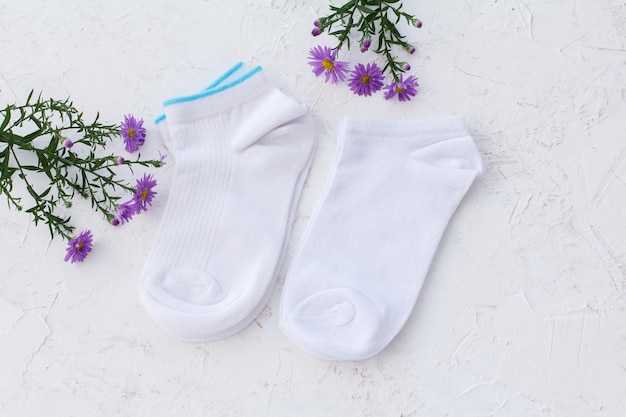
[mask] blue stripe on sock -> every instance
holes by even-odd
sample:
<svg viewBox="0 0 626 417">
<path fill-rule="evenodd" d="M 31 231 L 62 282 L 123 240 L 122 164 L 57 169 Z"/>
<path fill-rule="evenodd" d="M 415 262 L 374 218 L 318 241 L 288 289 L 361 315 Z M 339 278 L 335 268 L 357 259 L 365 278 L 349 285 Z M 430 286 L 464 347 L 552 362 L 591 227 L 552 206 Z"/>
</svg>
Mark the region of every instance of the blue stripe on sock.
<svg viewBox="0 0 626 417">
<path fill-rule="evenodd" d="M 257 66 L 250 71 L 234 81 L 224 84 L 220 87 L 208 90 L 205 90 L 199 93 L 187 96 L 180 97 L 168 100 L 162 104 L 166 107 L 171 105 L 178 104 L 193 101 L 200 99 L 222 92 L 226 90 L 234 87 L 240 84 L 262 70 L 261 66 Z"/>
<path fill-rule="evenodd" d="M 244 62 L 238 62 L 221 76 L 203 90 L 201 91 L 204 91 L 212 89 L 216 87 L 228 78 L 242 67 L 244 66 Z"/>
<path fill-rule="evenodd" d="M 206 91 L 214 88 L 220 84 L 225 80 L 235 73 L 244 66 L 244 62 L 239 62 L 236 64 L 218 78 L 212 83 L 201 91 Z M 153 122 L 157 125 L 162 122 L 166 119 L 166 115 L 161 113 Z"/>
<path fill-rule="evenodd" d="M 155 124 L 158 124 L 162 122 L 166 119 L 166 115 L 165 114 L 161 114 L 161 115 L 157 117 L 154 121 Z"/>
</svg>

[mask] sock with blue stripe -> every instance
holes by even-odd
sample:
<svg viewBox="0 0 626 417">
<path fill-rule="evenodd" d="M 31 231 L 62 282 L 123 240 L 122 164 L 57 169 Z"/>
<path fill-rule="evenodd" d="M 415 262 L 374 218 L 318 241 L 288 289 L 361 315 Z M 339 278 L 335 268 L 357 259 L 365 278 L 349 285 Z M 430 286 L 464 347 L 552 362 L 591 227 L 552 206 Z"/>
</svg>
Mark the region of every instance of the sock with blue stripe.
<svg viewBox="0 0 626 417">
<path fill-rule="evenodd" d="M 156 121 L 174 160 L 174 178 L 159 230 L 139 283 L 140 299 L 149 316 L 166 331 L 181 339 L 194 342 L 210 341 L 226 337 L 244 328 L 257 316 L 269 298 L 283 257 L 296 206 L 311 160 L 315 141 L 311 121 L 304 107 L 275 88 L 267 79 L 260 67 L 249 69 L 238 64 L 199 93 L 169 100 L 164 103 L 165 113 Z"/>
</svg>

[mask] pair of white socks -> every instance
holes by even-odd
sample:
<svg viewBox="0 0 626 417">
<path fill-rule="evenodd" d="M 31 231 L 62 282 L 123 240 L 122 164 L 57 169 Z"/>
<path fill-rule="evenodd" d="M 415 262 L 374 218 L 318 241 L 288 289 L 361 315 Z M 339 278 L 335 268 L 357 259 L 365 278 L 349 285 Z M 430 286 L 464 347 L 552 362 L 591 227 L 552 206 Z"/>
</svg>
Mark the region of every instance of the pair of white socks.
<svg viewBox="0 0 626 417">
<path fill-rule="evenodd" d="M 298 200 L 313 154 L 315 142 L 314 130 L 305 108 L 272 86 L 259 67 L 247 70 L 239 63 L 200 93 L 165 101 L 165 115 L 156 121 L 176 164 L 174 180 L 157 237 L 138 286 L 142 304 L 155 322 L 176 337 L 193 342 L 213 341 L 234 334 L 252 322 L 269 299 L 281 264 Z M 319 357 L 332 360 L 361 360 L 377 354 L 397 335 L 410 314 L 447 223 L 481 168 L 480 156 L 461 116 L 407 121 L 348 118 L 343 123 L 329 180 L 285 279 L 279 313 L 279 327 L 298 346 Z"/>
</svg>

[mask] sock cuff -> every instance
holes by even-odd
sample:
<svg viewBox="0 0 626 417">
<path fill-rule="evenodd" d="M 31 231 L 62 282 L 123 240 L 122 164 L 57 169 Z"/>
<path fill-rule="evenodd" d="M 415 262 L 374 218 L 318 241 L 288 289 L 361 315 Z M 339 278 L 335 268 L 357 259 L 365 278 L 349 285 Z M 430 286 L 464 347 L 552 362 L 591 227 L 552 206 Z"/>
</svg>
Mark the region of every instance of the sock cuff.
<svg viewBox="0 0 626 417">
<path fill-rule="evenodd" d="M 224 73 L 204 89 L 199 92 L 202 93 L 214 89 L 227 80 L 241 69 L 246 65 L 240 61 L 230 68 Z M 154 122 L 157 126 L 166 120 L 166 116 L 164 112 L 155 118 Z"/>
<path fill-rule="evenodd" d="M 344 120 L 341 130 L 343 137 L 350 136 L 385 139 L 398 139 L 410 137 L 419 143 L 426 145 L 443 140 L 456 138 L 470 136 L 466 120 L 461 116 L 443 116 L 445 117 L 428 118 L 407 120 L 382 119 L 358 117 L 349 117 Z"/>
<path fill-rule="evenodd" d="M 274 88 L 263 72 L 261 67 L 257 66 L 234 80 L 225 83 L 215 88 L 207 89 L 195 94 L 168 99 L 163 103 L 168 120 L 176 123 L 193 121 L 211 114 L 219 113 L 242 104 L 266 93 Z"/>
<path fill-rule="evenodd" d="M 217 87 L 244 66 L 244 63 L 240 61 L 233 66 L 229 69 L 212 83 L 204 89 L 202 90 L 205 91 L 216 88 Z"/>
</svg>

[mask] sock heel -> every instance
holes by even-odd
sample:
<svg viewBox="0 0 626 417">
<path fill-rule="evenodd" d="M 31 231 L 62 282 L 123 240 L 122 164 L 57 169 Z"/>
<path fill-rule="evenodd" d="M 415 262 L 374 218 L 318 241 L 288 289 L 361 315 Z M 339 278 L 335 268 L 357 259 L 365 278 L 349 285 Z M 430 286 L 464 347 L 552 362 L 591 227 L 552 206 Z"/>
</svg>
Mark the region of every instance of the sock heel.
<svg viewBox="0 0 626 417">
<path fill-rule="evenodd" d="M 435 167 L 444 168 L 466 170 L 470 170 L 478 172 L 482 172 L 482 165 L 479 153 L 471 137 L 462 137 L 449 139 L 427 145 L 412 152 L 411 157 L 419 160 L 424 163 Z"/>
</svg>

